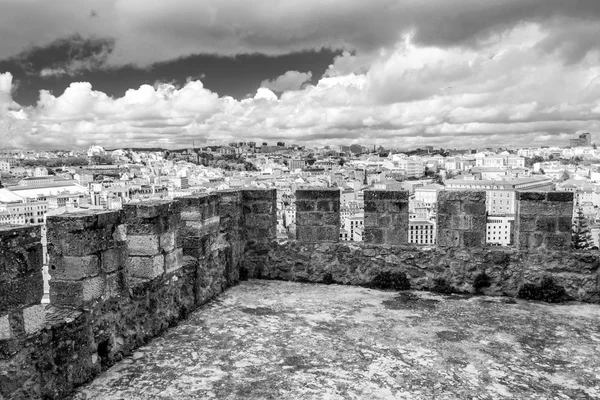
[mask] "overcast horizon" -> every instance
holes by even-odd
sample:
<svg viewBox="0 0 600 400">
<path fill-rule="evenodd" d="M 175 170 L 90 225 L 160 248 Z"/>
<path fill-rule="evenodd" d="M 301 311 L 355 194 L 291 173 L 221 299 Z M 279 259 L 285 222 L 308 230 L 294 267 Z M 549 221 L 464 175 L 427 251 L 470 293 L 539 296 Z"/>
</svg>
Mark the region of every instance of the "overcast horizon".
<svg viewBox="0 0 600 400">
<path fill-rule="evenodd" d="M 600 0 L 458 0 L 304 1 L 178 1 L 175 6 L 162 2 L 131 0 L 62 0 L 58 3 L 38 0 L 0 0 L 0 149 L 74 149 L 96 144 L 107 148 L 140 147 L 180 148 L 243 141 L 296 143 L 309 146 L 360 143 L 394 148 L 439 147 L 446 148 L 564 146 L 580 132 L 591 132 L 595 141 L 600 115 Z"/>
</svg>

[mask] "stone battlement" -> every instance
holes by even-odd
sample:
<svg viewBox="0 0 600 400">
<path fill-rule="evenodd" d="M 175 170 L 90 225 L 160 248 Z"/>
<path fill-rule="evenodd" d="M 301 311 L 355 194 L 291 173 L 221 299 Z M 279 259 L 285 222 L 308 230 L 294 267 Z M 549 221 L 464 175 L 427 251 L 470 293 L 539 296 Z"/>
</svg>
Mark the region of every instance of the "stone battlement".
<svg viewBox="0 0 600 400">
<path fill-rule="evenodd" d="M 438 246 L 426 247 L 406 244 L 408 227 L 408 192 L 399 191 L 365 191 L 365 243 L 339 243 L 339 189 L 297 190 L 297 241 L 276 242 L 276 190 L 231 190 L 174 200 L 127 204 L 122 211 L 93 211 L 49 217 L 47 221 L 51 305 L 43 305 L 41 227 L 0 227 L 0 398 L 61 398 L 172 325 L 241 279 L 260 278 L 364 285 L 376 287 L 430 289 L 441 280 L 459 291 L 482 291 L 487 294 L 515 296 L 524 283 L 534 284 L 549 275 L 576 301 L 600 302 L 598 283 L 599 252 L 569 251 L 573 193 L 551 192 L 523 192 L 518 194 L 514 249 L 485 246 L 486 213 L 484 192 L 440 192 L 438 199 Z M 473 283 L 483 275 L 488 278 L 481 289 Z"/>
</svg>

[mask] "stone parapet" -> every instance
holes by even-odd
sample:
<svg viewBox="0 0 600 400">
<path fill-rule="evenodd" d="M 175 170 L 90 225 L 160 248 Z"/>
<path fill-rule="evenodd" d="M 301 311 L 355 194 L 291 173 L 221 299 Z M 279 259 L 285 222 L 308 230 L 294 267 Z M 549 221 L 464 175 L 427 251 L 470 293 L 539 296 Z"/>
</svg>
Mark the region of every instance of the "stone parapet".
<svg viewBox="0 0 600 400">
<path fill-rule="evenodd" d="M 439 191 L 437 199 L 438 204 L 437 223 L 437 242 L 440 247 L 482 247 L 486 245 L 486 226 L 487 222 L 486 203 L 486 195 L 485 191 Z"/>
<path fill-rule="evenodd" d="M 0 225 L 0 341 L 12 339 L 31 333 L 38 329 L 40 324 L 38 314 L 43 311 L 44 306 L 40 305 L 43 294 L 42 264 L 43 260 L 41 240 L 41 226 L 4 226 Z"/>
<path fill-rule="evenodd" d="M 127 256 L 127 236 L 121 213 L 117 211 L 87 211 L 47 217 L 47 233 L 50 281 L 50 302 L 55 305 L 79 308 L 112 296 L 118 296 L 123 291 L 122 282 Z"/>
<path fill-rule="evenodd" d="M 570 192 L 516 192 L 516 203 L 515 240 L 518 248 L 525 250 L 566 250 L 570 248 L 571 244 L 573 209 L 573 202 L 574 194 Z"/>
<path fill-rule="evenodd" d="M 340 192 L 339 188 L 321 188 L 317 189 L 300 189 L 296 190 L 296 230 L 297 240 L 301 242 L 338 242 L 340 234 Z"/>
<path fill-rule="evenodd" d="M 242 191 L 243 201 L 244 223 L 246 237 L 249 240 L 262 241 L 268 241 L 276 238 L 277 230 L 277 218 L 276 189 L 245 189 Z"/>
<path fill-rule="evenodd" d="M 364 229 L 363 242 L 378 244 L 402 245 L 408 243 L 409 215 L 408 202 L 409 204 L 409 192 L 405 191 L 379 190 L 364 190 Z"/>
<path fill-rule="evenodd" d="M 153 280 L 160 277 L 165 273 L 169 273 L 182 267 L 183 263 L 183 252 L 178 239 L 181 223 L 181 203 L 173 201 L 150 201 L 124 205 L 123 211 L 124 219 L 127 230 L 127 244 L 128 252 L 127 273 L 128 277 Z"/>
</svg>

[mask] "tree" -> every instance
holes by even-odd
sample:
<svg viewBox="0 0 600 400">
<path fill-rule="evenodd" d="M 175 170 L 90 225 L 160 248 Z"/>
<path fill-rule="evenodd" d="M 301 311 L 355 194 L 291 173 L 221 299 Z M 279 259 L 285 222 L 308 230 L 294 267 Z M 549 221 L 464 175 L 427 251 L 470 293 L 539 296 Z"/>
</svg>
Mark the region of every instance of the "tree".
<svg viewBox="0 0 600 400">
<path fill-rule="evenodd" d="M 566 170 L 564 170 L 561 175 L 559 179 L 559 182 L 563 182 L 569 180 L 571 178 L 570 173 Z"/>
<path fill-rule="evenodd" d="M 597 249 L 592 238 L 590 229 L 589 228 L 585 217 L 581 208 L 577 209 L 577 214 L 574 220 L 572 228 L 572 242 L 571 247 L 575 249 Z"/>
</svg>

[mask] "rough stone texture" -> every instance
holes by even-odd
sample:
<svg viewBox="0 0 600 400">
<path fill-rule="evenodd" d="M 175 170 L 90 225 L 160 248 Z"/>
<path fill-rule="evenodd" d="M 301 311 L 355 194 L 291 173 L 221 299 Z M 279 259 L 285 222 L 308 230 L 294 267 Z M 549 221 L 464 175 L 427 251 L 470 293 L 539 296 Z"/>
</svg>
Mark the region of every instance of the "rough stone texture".
<svg viewBox="0 0 600 400">
<path fill-rule="evenodd" d="M 408 243 L 408 223 L 409 219 L 408 204 L 409 193 L 405 191 L 365 190 L 364 195 L 364 213 L 365 223 L 363 240 L 368 243 L 386 244 L 395 245 L 403 245 Z"/>
<path fill-rule="evenodd" d="M 440 247 L 480 247 L 485 246 L 487 217 L 485 203 L 486 197 L 484 191 L 438 191 L 437 242 Z"/>
<path fill-rule="evenodd" d="M 311 244 L 295 242 L 282 243 L 273 243 L 262 257 L 261 274 L 250 277 L 296 281 L 322 282 L 369 286 L 383 273 L 392 272 L 405 274 L 411 288 L 424 290 L 433 288 L 436 279 L 442 279 L 457 291 L 474 292 L 473 284 L 478 275 L 484 273 L 489 277 L 490 286 L 482 289 L 486 295 L 516 296 L 519 289 L 524 283 L 537 283 L 545 276 L 550 276 L 575 300 L 598 303 L 600 299 L 599 275 L 600 271 L 600 251 L 549 251 L 542 253 L 531 253 L 514 249 L 498 248 L 427 248 L 411 245 L 400 246 L 378 245 L 362 243 L 333 243 Z M 245 262 L 251 262 L 251 255 L 247 252 Z"/>
<path fill-rule="evenodd" d="M 296 236 L 298 241 L 303 242 L 338 242 L 340 233 L 340 192 L 339 188 L 321 188 L 317 189 L 300 189 L 296 190 Z"/>
<path fill-rule="evenodd" d="M 0 295 L 14 302 L 0 304 L 9 313 L 0 316 L 0 399 L 63 399 L 77 386 L 89 380 L 186 316 L 197 307 L 213 298 L 238 280 L 246 239 L 244 224 L 244 200 L 240 191 L 229 191 L 200 199 L 127 205 L 122 212 L 88 212 L 51 217 L 48 226 L 51 260 L 55 265 L 50 291 L 51 306 L 39 305 L 42 295 L 41 257 L 37 256 L 40 234 L 33 228 L 0 230 L 1 252 L 6 258 L 0 258 Z M 144 247 L 131 238 L 149 239 L 152 255 L 141 255 Z M 251 208 L 266 199 L 252 198 Z M 197 257 L 184 256 L 184 249 L 191 250 Z M 261 213 L 268 214 L 264 206 L 257 206 Z M 22 293 L 35 293 L 30 298 Z M 188 213 L 181 219 L 182 210 Z"/>
<path fill-rule="evenodd" d="M 245 275 L 260 276 L 262 266 L 266 260 L 262 258 L 268 254 L 266 250 L 276 238 L 277 234 L 276 199 L 276 189 L 262 190 L 250 190 L 246 189 L 242 191 L 243 201 L 244 222 L 246 243 L 244 260 L 242 261 Z M 246 263 L 246 259 L 252 260 Z"/>
<path fill-rule="evenodd" d="M 524 399 L 597 399 L 600 395 L 600 359 L 596 356 L 600 341 L 598 330 L 600 319 L 597 305 L 573 304 L 558 306 L 488 297 L 446 296 L 417 292 L 389 292 L 337 285 L 330 286 L 270 281 L 249 281 L 229 290 L 216 302 L 192 314 L 188 320 L 142 348 L 78 391 L 74 399 L 256 399 Z"/>
<path fill-rule="evenodd" d="M 398 246 L 350 243 L 281 243 L 257 236 L 247 227 L 272 230 L 273 191 L 227 191 L 213 195 L 127 207 L 121 212 L 89 212 L 49 218 L 50 255 L 56 259 L 76 260 L 72 279 L 52 279 L 50 307 L 39 306 L 42 284 L 39 227 L 0 229 L 0 296 L 1 300 L 0 319 L 0 399 L 63 399 L 76 387 L 91 379 L 179 321 L 238 281 L 241 276 L 280 279 L 371 286 L 393 280 L 391 287 L 430 288 L 440 286 L 456 291 L 472 292 L 484 273 L 488 284 L 480 287 L 484 294 L 514 296 L 522 285 L 550 276 L 572 299 L 599 303 L 599 252 L 546 251 L 537 253 L 515 249 Z M 208 363 L 236 353 L 235 337 L 209 327 L 201 331 L 201 338 L 185 341 L 210 362 L 197 357 L 185 358 L 196 366 L 216 371 Z M 459 227 L 472 227 L 472 216 L 482 212 L 477 192 L 452 194 L 442 206 L 451 217 L 457 209 L 453 227 L 458 225 L 459 241 L 476 243 L 477 234 Z M 249 335 L 244 329 L 254 332 L 255 322 L 239 318 L 227 327 L 246 339 L 254 354 L 264 354 L 263 342 L 271 344 L 274 336 L 296 341 L 317 336 L 310 332 L 296 332 L 273 320 L 269 334 Z M 154 258 L 160 261 L 160 273 L 136 277 L 132 271 L 126 235 L 158 237 L 160 252 L 137 266 L 141 269 L 154 266 Z M 542 399 L 562 395 L 584 398 L 598 394 L 590 389 L 591 378 L 576 365 L 568 364 L 580 379 L 573 383 L 563 375 L 557 376 L 558 387 L 544 386 Z M 338 214 L 330 191 L 316 190 L 300 196 L 309 213 Z M 246 380 L 230 375 L 235 382 L 246 382 L 230 391 L 219 384 L 208 389 L 218 397 L 282 397 L 280 392 L 254 392 Z M 512 382 L 490 375 L 477 375 L 475 397 L 489 393 L 490 376 L 506 383 L 515 398 L 528 398 L 523 381 Z M 279 304 L 279 298 L 269 302 L 257 288 L 258 299 L 242 299 L 247 315 L 269 316 L 266 304 Z M 252 382 L 264 382 L 253 387 L 268 387 L 272 370 L 262 367 L 243 369 Z M 338 397 L 373 397 L 370 393 L 346 385 L 343 380 Z M 407 335 L 397 330 L 408 323 L 391 319 L 394 334 L 380 336 L 396 341 Z M 326 397 L 331 393 L 313 392 L 315 383 L 303 392 L 290 391 L 295 397 Z M 341 337 L 338 331 L 322 340 L 355 350 L 355 342 L 337 342 Z M 292 356 L 288 363 L 271 365 L 293 367 L 293 371 L 310 364 Z M 223 347 L 212 347 L 201 341 L 217 332 Z M 545 200 L 563 204 L 552 208 L 568 207 L 566 196 L 558 193 Z M 473 377 L 462 373 L 471 373 L 479 357 L 477 352 L 458 376 Z M 162 371 L 170 383 L 180 370 L 170 365 Z M 460 334 L 454 327 L 439 334 L 446 342 Z M 304 290 L 300 302 L 310 308 L 315 295 Z M 378 374 L 365 389 L 386 387 Z M 540 227 L 557 226 L 565 221 L 540 219 Z M 507 364 L 515 349 L 505 349 L 498 354 Z M 535 337 L 539 324 L 535 320 L 527 335 Z M 316 235 L 325 227 L 314 225 L 306 232 Z M 598 339 L 579 328 L 572 328 L 590 340 Z M 348 372 L 343 374 L 353 383 L 362 380 Z M 469 326 L 465 321 L 445 319 L 450 324 Z M 581 349 L 584 356 L 593 355 L 593 347 Z M 355 371 L 371 365 L 356 364 L 347 371 Z M 466 385 L 466 380 L 456 378 L 451 385 Z M 182 397 L 167 391 L 157 397 Z M 450 315 L 462 317 L 461 309 L 453 309 Z M 317 387 L 334 387 L 322 379 Z M 433 371 L 436 382 L 446 375 Z M 458 398 L 470 397 L 471 392 L 459 392 Z M 365 339 L 385 331 L 374 329 Z M 368 310 L 369 318 L 376 317 L 378 310 Z M 433 322 L 444 316 L 427 314 Z M 502 323 L 511 328 L 515 321 L 508 319 Z M 433 398 L 424 388 L 419 395 Z M 478 308 L 479 318 L 490 318 Z M 93 395 L 110 398 L 107 391 Z M 522 360 L 530 359 L 536 354 L 526 353 Z M 154 379 L 144 382 L 152 390 Z M 349 292 L 339 292 L 339 301 Z M 345 324 L 340 332 L 351 332 Z M 541 216 L 554 215 L 548 209 Z M 203 385 L 198 393 L 205 398 Z M 265 223 L 260 216 L 272 217 Z M 496 326 L 486 319 L 485 326 Z M 489 371 L 498 371 L 492 363 Z M 98 259 L 101 269 L 94 268 Z M 134 381 L 128 377 L 122 384 Z"/>
<path fill-rule="evenodd" d="M 11 311 L 39 303 L 43 295 L 42 269 L 43 257 L 41 241 L 41 231 L 40 226 L 17 227 L 13 226 L 0 226 L 0 317 Z"/>
<path fill-rule="evenodd" d="M 573 205 L 573 193 L 569 192 L 516 192 L 516 201 L 515 240 L 518 248 L 525 250 L 538 250 L 542 251 L 553 250 L 568 250 L 571 245 Z"/>
</svg>

